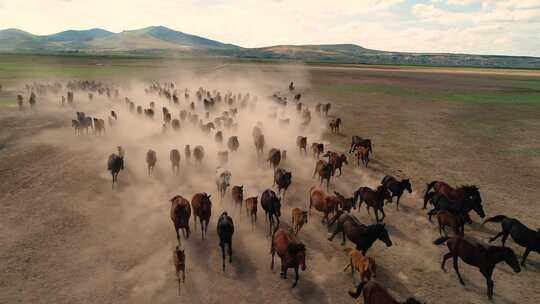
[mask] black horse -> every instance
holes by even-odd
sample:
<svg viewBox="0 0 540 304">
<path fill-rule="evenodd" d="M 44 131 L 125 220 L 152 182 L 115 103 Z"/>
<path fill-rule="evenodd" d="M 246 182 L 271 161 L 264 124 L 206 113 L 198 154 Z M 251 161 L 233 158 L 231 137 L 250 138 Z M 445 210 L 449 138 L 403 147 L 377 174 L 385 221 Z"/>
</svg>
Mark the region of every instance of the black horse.
<svg viewBox="0 0 540 304">
<path fill-rule="evenodd" d="M 411 184 L 409 179 L 403 179 L 399 181 L 392 176 L 387 175 L 382 179 L 381 184 L 387 188 L 391 193 L 391 197 L 387 200 L 392 203 L 393 197 L 397 197 L 396 206 L 396 210 L 399 210 L 399 203 L 400 199 L 406 189 L 410 193 L 412 193 L 412 189 Z"/>
<path fill-rule="evenodd" d="M 278 227 L 280 222 L 279 218 L 281 214 L 281 199 L 277 196 L 275 192 L 269 189 L 267 189 L 262 193 L 261 198 L 261 205 L 266 215 L 265 219 L 269 220 L 269 235 L 272 233 L 274 225 L 274 217 L 276 218 Z"/>
<path fill-rule="evenodd" d="M 466 223 L 471 224 L 472 221 L 468 213 L 473 210 L 483 219 L 485 215 L 481 202 L 473 197 L 467 196 L 462 200 L 452 200 L 448 199 L 444 194 L 434 193 L 430 198 L 434 208 L 428 212 L 429 220 L 431 221 L 432 216 L 436 214 L 438 211 L 443 210 L 449 211 L 457 215 L 462 216 Z"/>
<path fill-rule="evenodd" d="M 489 242 L 493 242 L 498 238 L 502 236 L 502 246 L 504 247 L 509 234 L 515 242 L 521 246 L 526 248 L 520 265 L 525 266 L 525 262 L 528 254 L 532 251 L 540 253 L 540 228 L 536 231 L 529 228 L 519 221 L 519 220 L 502 215 L 498 215 L 484 220 L 483 226 L 485 223 L 492 222 L 501 223 L 502 231 L 490 239 Z"/>
<path fill-rule="evenodd" d="M 112 187 L 114 190 L 114 185 L 117 180 L 118 173 L 122 170 L 124 169 L 124 164 L 123 157 L 113 153 L 109 157 L 107 165 L 107 169 L 111 172 L 112 178 Z"/>
<path fill-rule="evenodd" d="M 227 212 L 223 212 L 218 220 L 217 227 L 217 231 L 220 241 L 219 245 L 220 245 L 222 252 L 222 268 L 225 272 L 225 259 L 226 255 L 225 250 L 225 246 L 228 246 L 229 263 L 232 263 L 232 237 L 234 233 L 234 226 L 232 218 L 228 216 Z"/>
<path fill-rule="evenodd" d="M 344 245 L 346 236 L 350 241 L 356 245 L 356 249 L 361 251 L 365 255 L 368 250 L 373 244 L 377 240 L 384 242 L 388 247 L 392 246 L 392 242 L 386 229 L 384 224 L 375 224 L 367 226 L 363 224 L 353 215 L 349 213 L 343 215 L 343 211 L 338 211 L 336 215 L 329 221 L 328 227 L 331 227 L 337 220 L 337 226 L 331 237 L 327 240 L 331 241 L 338 233 L 342 233 L 342 245 Z"/>
</svg>

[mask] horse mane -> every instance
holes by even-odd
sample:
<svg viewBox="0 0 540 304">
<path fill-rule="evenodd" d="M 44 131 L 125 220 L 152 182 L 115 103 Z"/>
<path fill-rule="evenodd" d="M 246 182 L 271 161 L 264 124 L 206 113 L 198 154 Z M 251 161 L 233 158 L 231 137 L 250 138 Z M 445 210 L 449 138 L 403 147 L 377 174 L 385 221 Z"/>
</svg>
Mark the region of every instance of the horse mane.
<svg viewBox="0 0 540 304">
<path fill-rule="evenodd" d="M 302 243 L 299 243 L 295 244 L 289 244 L 288 247 L 288 253 L 292 255 L 295 255 L 300 252 L 306 250 L 305 245 Z"/>
<path fill-rule="evenodd" d="M 479 188 L 475 185 L 462 185 L 458 188 L 460 189 L 467 193 L 476 192 L 480 191 L 479 190 Z"/>
<path fill-rule="evenodd" d="M 179 195 L 175 195 L 174 197 L 170 199 L 170 202 L 173 202 L 179 198 L 181 198 L 181 196 Z"/>
</svg>

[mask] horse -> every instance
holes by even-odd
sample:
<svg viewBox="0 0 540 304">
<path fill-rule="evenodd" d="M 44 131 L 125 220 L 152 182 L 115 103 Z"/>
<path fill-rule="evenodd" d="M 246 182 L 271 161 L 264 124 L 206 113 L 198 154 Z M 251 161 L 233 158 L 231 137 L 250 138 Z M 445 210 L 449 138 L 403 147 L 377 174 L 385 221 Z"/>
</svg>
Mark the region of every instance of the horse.
<svg viewBox="0 0 540 304">
<path fill-rule="evenodd" d="M 194 226 L 196 230 L 197 217 L 199 218 L 201 229 L 201 235 L 204 240 L 206 234 L 211 215 L 212 203 L 210 199 L 212 197 L 206 193 L 197 193 L 192 197 L 191 204 L 193 209 L 194 221 Z"/>
<path fill-rule="evenodd" d="M 232 175 L 230 171 L 220 167 L 219 166 L 216 170 L 216 185 L 221 198 L 222 200 L 225 195 L 227 189 L 230 184 L 230 182 Z"/>
<path fill-rule="evenodd" d="M 342 168 L 343 164 L 348 164 L 347 158 L 345 154 L 343 154 L 339 155 L 338 153 L 330 151 L 329 151 L 322 157 L 328 157 L 328 163 L 332 165 L 332 169 L 333 169 L 332 175 L 335 175 L 335 171 L 339 168 L 340 174 L 339 174 L 341 177 L 342 173 Z"/>
<path fill-rule="evenodd" d="M 409 298 L 404 302 L 399 302 L 392 297 L 392 296 L 382 284 L 374 280 L 369 281 L 361 282 L 356 288 L 355 292 L 351 291 L 348 292 L 351 297 L 357 299 L 363 292 L 364 304 L 421 304 L 421 302 L 414 298 Z"/>
<path fill-rule="evenodd" d="M 278 226 L 274 231 L 272 235 L 271 252 L 272 259 L 271 264 L 271 271 L 274 267 L 274 259 L 276 252 L 281 260 L 281 269 L 280 276 L 283 280 L 287 278 L 287 272 L 289 268 L 293 268 L 295 271 L 295 280 L 291 288 L 296 288 L 299 278 L 299 268 L 303 271 L 307 270 L 305 261 L 306 257 L 306 248 L 304 244 L 296 242 L 294 238 L 290 236 L 288 232 Z"/>
<path fill-rule="evenodd" d="M 540 253 L 540 229 L 535 230 L 531 229 L 523 224 L 519 220 L 502 215 L 498 215 L 484 220 L 483 225 L 489 222 L 501 223 L 501 227 L 502 231 L 490 239 L 489 242 L 493 242 L 498 238 L 502 236 L 502 245 L 504 248 L 507 237 L 510 235 L 517 244 L 526 248 L 520 265 L 525 266 L 525 262 L 528 255 L 532 251 Z"/>
<path fill-rule="evenodd" d="M 396 208 L 399 212 L 399 203 L 400 199 L 406 189 L 410 193 L 412 193 L 412 189 L 411 184 L 409 179 L 403 179 L 399 181 L 393 176 L 386 175 L 381 181 L 381 185 L 387 188 L 391 192 L 391 197 L 387 201 L 392 203 L 393 197 L 397 197 Z"/>
<path fill-rule="evenodd" d="M 185 250 L 181 249 L 179 245 L 177 245 L 175 249 L 174 251 L 173 249 L 173 261 L 175 268 L 178 281 L 178 283 L 185 282 L 186 262 Z M 182 275 L 180 277 L 180 273 L 181 271 Z"/>
<path fill-rule="evenodd" d="M 497 264 L 504 261 L 512 268 L 515 273 L 519 273 L 521 270 L 518 259 L 512 249 L 505 247 L 491 246 L 485 247 L 481 245 L 472 243 L 460 237 L 441 237 L 433 242 L 436 245 L 446 243 L 449 250 L 443 257 L 441 265 L 441 269 L 446 272 L 445 264 L 448 259 L 453 258 L 453 266 L 461 284 L 465 284 L 459 272 L 458 263 L 458 257 L 464 262 L 470 265 L 478 268 L 486 280 L 487 286 L 487 294 L 490 301 L 493 297 L 493 293 L 494 283 L 491 277 L 494 269 Z"/>
<path fill-rule="evenodd" d="M 467 199 L 475 203 L 481 204 L 482 201 L 478 187 L 471 185 L 465 185 L 458 188 L 453 188 L 448 184 L 444 182 L 437 181 L 433 181 L 427 184 L 427 186 L 424 197 L 424 204 L 423 209 L 426 209 L 427 204 L 430 200 L 433 195 L 438 193 L 443 195 L 451 201 L 462 201 Z M 485 216 L 481 216 L 482 218 Z"/>
<path fill-rule="evenodd" d="M 123 156 L 118 155 L 113 153 L 109 156 L 107 164 L 107 169 L 111 172 L 112 180 L 112 187 L 114 190 L 114 185 L 117 181 L 118 173 L 122 170 L 124 169 L 124 163 Z"/>
<path fill-rule="evenodd" d="M 292 174 L 291 172 L 281 168 L 277 168 L 274 173 L 274 184 L 272 185 L 277 185 L 278 190 L 278 194 L 281 194 L 281 190 L 283 190 L 283 199 L 285 196 L 285 194 L 292 181 Z"/>
<path fill-rule="evenodd" d="M 469 212 L 473 209 L 481 218 L 485 218 L 485 214 L 482 206 L 480 201 L 473 198 L 473 196 L 466 196 L 463 200 L 453 201 L 449 199 L 442 194 L 436 193 L 430 196 L 430 200 L 435 208 L 428 212 L 429 219 L 431 222 L 431 217 L 436 214 L 437 211 L 442 210 L 448 210 L 457 214 L 461 215 L 464 219 L 466 223 L 472 223 L 472 220 L 470 219 Z"/>
<path fill-rule="evenodd" d="M 360 161 L 361 161 L 363 165 L 367 168 L 370 160 L 369 155 L 369 148 L 368 148 L 361 146 L 357 148 L 356 156 L 357 158 L 357 165 L 360 166 Z"/>
<path fill-rule="evenodd" d="M 172 149 L 170 152 L 170 159 L 172 167 L 172 171 L 177 175 L 178 175 L 180 164 L 181 158 L 179 150 L 175 149 Z"/>
<path fill-rule="evenodd" d="M 267 160 L 274 169 L 275 170 L 279 165 L 281 161 L 281 151 L 277 149 L 273 148 L 269 151 L 269 152 Z"/>
<path fill-rule="evenodd" d="M 173 119 L 171 123 L 172 129 L 175 131 L 179 131 L 181 127 L 180 125 L 180 121 L 177 119 Z"/>
<path fill-rule="evenodd" d="M 370 214 L 370 208 L 373 208 L 375 211 L 376 222 L 383 221 L 385 217 L 384 206 L 384 200 L 390 197 L 390 194 L 386 187 L 382 186 L 378 186 L 376 191 L 368 187 L 361 187 L 356 191 L 354 193 L 354 198 L 355 204 L 358 200 L 358 206 L 359 210 L 364 200 L 366 203 L 366 208 L 369 216 Z M 379 221 L 379 210 L 382 214 L 382 217 Z"/>
<path fill-rule="evenodd" d="M 257 155 L 261 155 L 264 153 L 265 139 L 264 135 L 262 134 L 258 134 L 254 139 L 254 144 L 256 149 Z"/>
<path fill-rule="evenodd" d="M 252 229 L 257 220 L 257 212 L 258 198 L 259 197 L 256 196 L 248 198 L 245 201 L 247 215 L 249 216 L 251 221 Z"/>
<path fill-rule="evenodd" d="M 320 179 L 320 184 L 321 186 L 323 182 L 326 178 L 327 182 L 327 190 L 329 189 L 329 185 L 331 177 L 332 177 L 333 167 L 332 165 L 323 160 L 319 160 L 316 164 L 314 172 L 312 177 L 315 177 L 316 174 L 318 174 Z"/>
<path fill-rule="evenodd" d="M 261 205 L 265 213 L 265 219 L 267 219 L 269 223 L 269 235 L 274 227 L 274 216 L 277 222 L 277 226 L 279 226 L 281 213 L 281 199 L 277 196 L 275 192 L 269 189 L 267 189 L 262 193 L 261 198 Z"/>
<path fill-rule="evenodd" d="M 313 144 L 312 142 L 311 148 L 313 156 L 314 157 L 318 159 L 320 156 L 320 154 L 324 153 L 324 144 L 320 143 L 318 143 L 314 142 Z"/>
<path fill-rule="evenodd" d="M 291 221 L 293 228 L 295 238 L 298 234 L 298 233 L 305 223 L 306 225 L 308 221 L 308 211 L 304 210 L 302 210 L 299 208 L 294 208 L 292 211 L 292 221 Z"/>
<path fill-rule="evenodd" d="M 193 153 L 194 157 L 197 162 L 201 163 L 204 157 L 204 148 L 200 145 L 199 145 L 194 148 Z"/>
<path fill-rule="evenodd" d="M 325 104 L 324 103 L 321 107 L 321 114 L 325 115 L 323 116 L 328 116 L 328 113 L 331 107 L 331 104 L 329 103 Z"/>
<path fill-rule="evenodd" d="M 342 245 L 345 245 L 345 236 L 350 241 L 356 245 L 356 249 L 361 251 L 365 255 L 366 253 L 376 240 L 379 240 L 386 244 L 387 248 L 392 246 L 392 242 L 386 229 L 384 224 L 379 223 L 367 226 L 363 224 L 353 215 L 349 213 L 344 214 L 342 211 L 338 211 L 336 215 L 330 220 L 327 226 L 330 227 L 335 223 L 337 223 L 336 229 L 328 239 L 330 242 L 338 233 L 342 233 Z"/>
<path fill-rule="evenodd" d="M 225 259 L 226 257 L 225 248 L 227 245 L 229 258 L 229 263 L 232 263 L 232 237 L 234 233 L 234 224 L 232 218 L 228 216 L 227 212 L 223 212 L 218 220 L 217 227 L 217 232 L 220 240 L 219 244 L 221 248 L 222 252 L 222 268 L 225 272 Z"/>
<path fill-rule="evenodd" d="M 353 283 L 355 282 L 354 272 L 355 270 L 359 272 L 361 278 L 361 282 L 369 281 L 372 277 L 375 278 L 376 276 L 376 263 L 374 259 L 370 257 L 365 256 L 358 250 L 351 248 L 345 250 L 349 255 L 349 263 L 343 268 L 344 273 L 350 266 Z"/>
<path fill-rule="evenodd" d="M 333 119 L 329 124 L 330 130 L 331 128 L 331 133 L 339 133 L 339 131 L 341 123 L 341 119 L 339 118 L 335 119 Z"/>
<path fill-rule="evenodd" d="M 223 144 L 223 136 L 222 131 L 217 131 L 214 138 L 216 143 L 220 144 L 219 145 Z"/>
<path fill-rule="evenodd" d="M 453 230 L 456 236 L 464 236 L 464 220 L 462 216 L 458 214 L 455 214 L 449 211 L 445 210 L 437 211 L 436 217 L 438 222 L 440 235 L 443 236 L 443 231 L 447 237 L 447 233 L 445 227 L 450 226 Z"/>
<path fill-rule="evenodd" d="M 151 149 L 150 148 L 147 152 L 146 157 L 146 161 L 148 169 L 148 175 L 151 175 L 157 162 L 157 156 L 155 151 Z"/>
<path fill-rule="evenodd" d="M 191 152 L 190 145 L 185 145 L 184 152 L 186 160 L 189 160 L 191 157 Z"/>
<path fill-rule="evenodd" d="M 231 194 L 233 203 L 239 206 L 240 210 L 240 216 L 241 214 L 243 199 L 243 185 L 239 186 L 233 186 L 231 190 Z"/>
<path fill-rule="evenodd" d="M 296 144 L 300 152 L 304 151 L 304 155 L 307 155 L 307 137 L 302 136 L 298 136 L 296 140 Z"/>
<path fill-rule="evenodd" d="M 369 139 L 365 139 L 359 136 L 352 136 L 351 142 L 351 146 L 349 152 L 350 153 L 354 152 L 357 148 L 362 147 L 364 147 L 368 149 L 369 151 L 369 153 L 373 153 L 372 144 L 371 140 Z"/>
<path fill-rule="evenodd" d="M 240 143 L 239 145 L 238 137 L 236 136 L 231 136 L 228 140 L 227 147 L 228 145 L 229 150 L 233 151 L 231 152 L 236 152 L 238 150 Z"/>
<path fill-rule="evenodd" d="M 342 196 L 335 192 L 336 196 L 332 196 L 328 195 L 319 187 L 311 187 L 309 192 L 310 198 L 309 211 L 309 215 L 311 215 L 311 211 L 312 207 L 319 211 L 323 213 L 323 217 L 322 222 L 328 222 L 328 218 L 329 214 L 338 210 L 338 205 L 340 204 Z"/>
<path fill-rule="evenodd" d="M 179 229 L 183 229 L 184 236 L 187 240 L 191 232 L 189 225 L 189 220 L 191 216 L 191 208 L 190 204 L 188 200 L 179 195 L 177 195 L 170 199 L 171 204 L 170 215 L 172 222 L 173 222 L 178 242 L 181 242 L 180 235 L 178 231 Z"/>
</svg>

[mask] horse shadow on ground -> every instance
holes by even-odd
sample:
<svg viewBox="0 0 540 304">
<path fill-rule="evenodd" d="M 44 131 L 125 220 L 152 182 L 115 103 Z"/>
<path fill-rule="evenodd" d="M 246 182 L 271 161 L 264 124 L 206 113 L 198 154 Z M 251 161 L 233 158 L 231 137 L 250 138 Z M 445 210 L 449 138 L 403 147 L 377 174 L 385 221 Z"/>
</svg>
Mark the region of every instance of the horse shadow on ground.
<svg viewBox="0 0 540 304">
<path fill-rule="evenodd" d="M 297 297 L 300 298 L 303 303 L 312 303 L 323 304 L 330 303 L 326 294 L 322 288 L 310 280 L 305 279 L 306 275 L 302 276 L 301 272 L 299 281 L 297 287 L 291 290 L 291 293 Z M 294 273 L 292 277 L 294 278 Z"/>
</svg>

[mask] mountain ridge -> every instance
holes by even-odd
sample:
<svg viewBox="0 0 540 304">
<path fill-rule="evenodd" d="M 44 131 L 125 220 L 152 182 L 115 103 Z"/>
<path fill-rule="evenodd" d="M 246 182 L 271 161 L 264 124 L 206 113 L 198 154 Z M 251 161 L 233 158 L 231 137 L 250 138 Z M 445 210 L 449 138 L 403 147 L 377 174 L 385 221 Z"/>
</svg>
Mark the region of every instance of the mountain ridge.
<svg viewBox="0 0 540 304">
<path fill-rule="evenodd" d="M 127 30 L 116 33 L 100 28 L 94 28 L 86 30 L 68 30 L 48 35 L 36 35 L 14 28 L 0 30 L 0 53 L 64 54 L 73 53 L 99 55 L 122 54 L 135 54 L 139 56 L 161 56 L 166 57 L 189 56 L 198 58 L 202 56 L 268 60 L 285 60 L 311 62 L 417 65 L 440 66 L 510 67 L 519 68 L 540 68 L 540 58 L 529 56 L 483 55 L 447 53 L 426 53 L 398 52 L 368 49 L 355 44 L 328 44 L 280 45 L 252 48 L 248 48 L 178 31 L 162 26 L 150 26 L 141 29 Z"/>
</svg>

